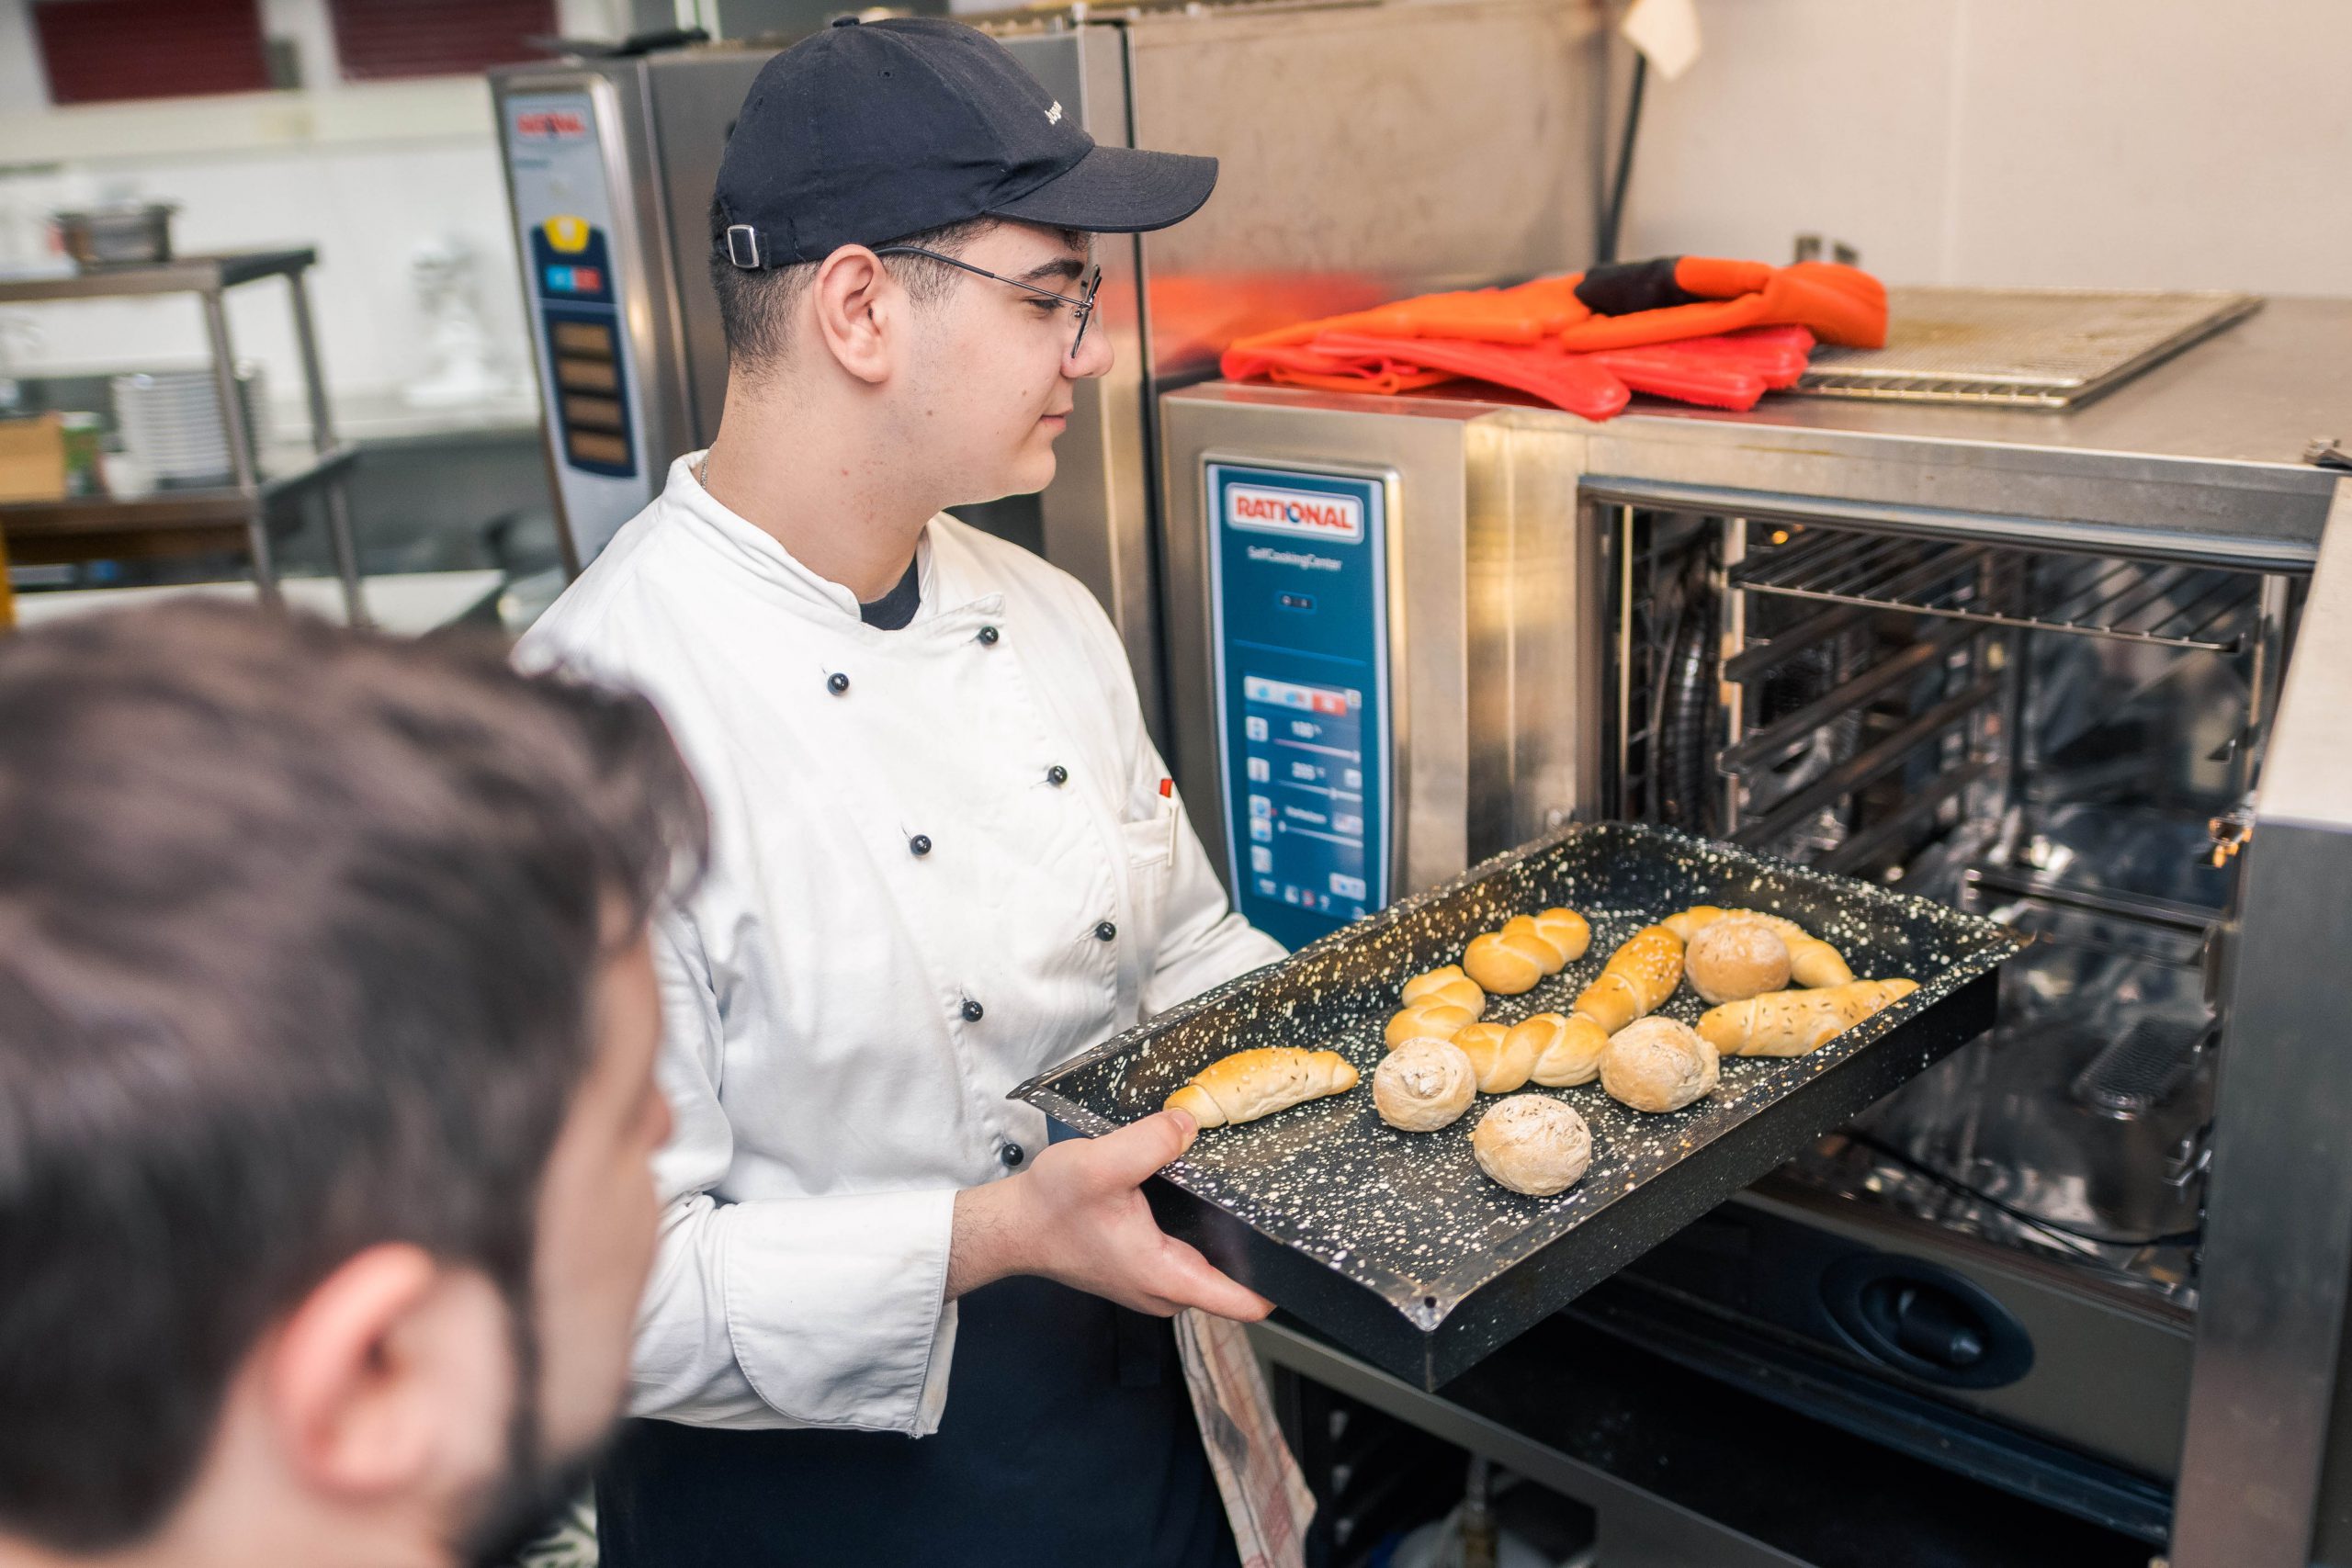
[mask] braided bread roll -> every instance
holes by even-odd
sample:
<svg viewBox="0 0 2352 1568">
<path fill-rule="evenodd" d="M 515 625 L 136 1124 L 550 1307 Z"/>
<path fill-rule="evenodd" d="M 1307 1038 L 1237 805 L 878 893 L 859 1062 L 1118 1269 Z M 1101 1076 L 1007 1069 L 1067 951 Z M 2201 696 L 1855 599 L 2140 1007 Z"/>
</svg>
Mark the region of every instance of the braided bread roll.
<svg viewBox="0 0 2352 1568">
<path fill-rule="evenodd" d="M 1465 1054 L 1473 1067 L 1478 1093 L 1507 1094 L 1527 1083 L 1536 1055 L 1532 1040 L 1519 1032 L 1524 1026 L 1508 1027 L 1492 1021 L 1470 1025 L 1454 1037 L 1453 1043 Z"/>
<path fill-rule="evenodd" d="M 1729 916 L 1758 920 L 1779 935 L 1790 951 L 1792 978 L 1801 987 L 1818 987 L 1840 986 L 1852 982 L 1856 976 L 1836 947 L 1810 934 L 1791 919 L 1766 912 L 1697 905 L 1668 918 L 1664 924 L 1687 944 L 1703 928 Z"/>
<path fill-rule="evenodd" d="M 1900 979 L 1861 980 L 1823 988 L 1773 992 L 1713 1008 L 1699 1020 L 1698 1032 L 1722 1054 L 1758 1056 L 1792 1056 L 1808 1053 L 1918 988 L 1914 981 Z"/>
<path fill-rule="evenodd" d="M 1544 1011 L 1532 1016 L 1510 1031 L 1514 1043 L 1523 1045 L 1530 1055 L 1529 1079 L 1544 1088 L 1572 1087 L 1591 1082 L 1598 1076 L 1600 1056 L 1608 1041 L 1608 1033 L 1589 1018 Z"/>
<path fill-rule="evenodd" d="M 1683 942 L 1668 926 L 1654 925 L 1643 928 L 1615 951 L 1600 976 L 1578 995 L 1570 1010 L 1589 1019 L 1611 1035 L 1665 1002 L 1681 979 Z"/>
<path fill-rule="evenodd" d="M 1385 1123 L 1409 1133 L 1439 1130 L 1458 1119 L 1472 1100 L 1477 1086 L 1469 1058 L 1455 1044 L 1425 1039 L 1411 1041 L 1387 1055 L 1374 1073 L 1373 1092 L 1376 1111 Z"/>
<path fill-rule="evenodd" d="M 1236 1052 L 1207 1066 L 1167 1099 L 1166 1108 L 1188 1111 L 1202 1129 L 1251 1121 L 1313 1099 L 1348 1091 L 1359 1082 L 1358 1071 L 1336 1052 L 1293 1047 L 1263 1047 Z"/>
<path fill-rule="evenodd" d="M 1393 1014 L 1385 1029 L 1385 1043 L 1392 1050 L 1413 1039 L 1450 1040 L 1476 1020 L 1476 1012 L 1432 996 L 1428 996 Z"/>
<path fill-rule="evenodd" d="M 1589 926 L 1580 914 L 1563 908 L 1550 908 L 1536 915 L 1513 916 L 1501 930 L 1474 937 L 1465 951 L 1462 966 L 1471 979 L 1489 991 L 1506 995 L 1520 995 L 1584 953 L 1589 943 Z"/>
<path fill-rule="evenodd" d="M 1486 994 L 1477 984 L 1467 977 L 1460 965 L 1454 964 L 1433 969 L 1408 979 L 1401 989 L 1400 1000 L 1408 1007 L 1425 999 L 1432 999 L 1466 1009 L 1475 1019 L 1482 1015 L 1486 1005 Z"/>
</svg>

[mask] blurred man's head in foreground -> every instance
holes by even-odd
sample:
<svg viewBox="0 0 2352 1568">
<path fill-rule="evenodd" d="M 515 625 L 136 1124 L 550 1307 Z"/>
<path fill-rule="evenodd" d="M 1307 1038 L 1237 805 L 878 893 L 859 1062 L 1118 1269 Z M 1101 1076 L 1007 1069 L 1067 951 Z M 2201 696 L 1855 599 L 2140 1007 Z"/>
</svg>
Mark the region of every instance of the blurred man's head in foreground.
<svg viewBox="0 0 2352 1568">
<path fill-rule="evenodd" d="M 516 674 L 492 642 L 402 643 L 243 608 L 184 604 L 72 621 L 0 643 L 0 1561 L 93 1558 L 266 1562 L 426 1562 L 480 1556 L 540 1516 L 594 1450 L 616 1410 L 658 1212 L 647 1160 L 669 1128 L 651 1070 L 661 1024 L 645 925 L 652 904 L 701 860 L 701 804 L 660 719 L 644 701 L 558 677 Z"/>
</svg>

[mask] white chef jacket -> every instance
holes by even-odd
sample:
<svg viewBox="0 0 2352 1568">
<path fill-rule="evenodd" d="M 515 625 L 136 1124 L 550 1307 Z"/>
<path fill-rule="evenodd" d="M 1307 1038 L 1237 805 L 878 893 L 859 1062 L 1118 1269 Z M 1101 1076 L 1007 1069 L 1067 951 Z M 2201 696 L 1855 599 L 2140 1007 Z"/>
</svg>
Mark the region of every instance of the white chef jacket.
<svg viewBox="0 0 2352 1568">
<path fill-rule="evenodd" d="M 1043 1114 L 1004 1096 L 1012 1086 L 1160 1009 L 1283 955 L 1281 947 L 1233 912 L 1147 734 L 1122 644 L 1090 592 L 1038 557 L 941 514 L 918 545 L 921 608 L 899 631 L 865 626 L 856 599 L 712 498 L 693 475 L 697 453 L 673 464 L 663 493 L 624 528 L 526 637 L 519 657 L 629 682 L 657 703 L 709 801 L 712 865 L 696 893 L 655 923 L 666 1032 L 660 1072 L 677 1125 L 655 1168 L 666 1207 L 661 1247 L 639 1316 L 632 1412 L 723 1427 L 836 1427 L 927 1434 L 936 1428 L 948 1390 L 956 1307 L 944 1299 L 955 1191 L 1004 1176 L 1046 1143 Z"/>
</svg>

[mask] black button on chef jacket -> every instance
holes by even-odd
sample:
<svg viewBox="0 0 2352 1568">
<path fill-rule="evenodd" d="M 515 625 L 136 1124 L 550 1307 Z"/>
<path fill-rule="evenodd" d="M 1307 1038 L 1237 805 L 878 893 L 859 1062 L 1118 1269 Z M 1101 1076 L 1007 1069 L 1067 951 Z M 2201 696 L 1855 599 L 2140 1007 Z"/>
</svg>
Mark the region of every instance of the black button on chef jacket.
<svg viewBox="0 0 2352 1568">
<path fill-rule="evenodd" d="M 1006 1279 L 961 1297 L 947 1400 L 937 1432 L 919 1439 L 890 1433 L 831 1429 L 731 1430 L 641 1419 L 628 1421 L 596 1483 L 602 1568 L 1239 1568 L 1239 1557 L 1203 1445 L 1170 1324 L 1042 1279 Z M 860 608 L 865 623 L 888 631 L 905 627 L 920 606 L 920 581 L 912 563 L 896 589 Z"/>
</svg>

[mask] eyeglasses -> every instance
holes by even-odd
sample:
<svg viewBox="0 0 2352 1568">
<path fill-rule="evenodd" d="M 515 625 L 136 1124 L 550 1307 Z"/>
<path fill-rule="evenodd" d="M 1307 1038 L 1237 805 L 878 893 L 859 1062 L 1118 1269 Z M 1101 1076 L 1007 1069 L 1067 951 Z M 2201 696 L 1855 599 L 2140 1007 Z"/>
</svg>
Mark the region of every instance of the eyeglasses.
<svg viewBox="0 0 2352 1568">
<path fill-rule="evenodd" d="M 877 246 L 874 254 L 914 254 L 1068 305 L 1076 316 L 1078 328 L 1066 355 L 1074 359 L 1084 339 L 1102 276 L 1102 267 L 1093 265 L 1080 277 L 1081 292 L 1076 296 L 1062 294 L 990 272 L 953 257 L 921 247 L 907 245 Z"/>
</svg>

